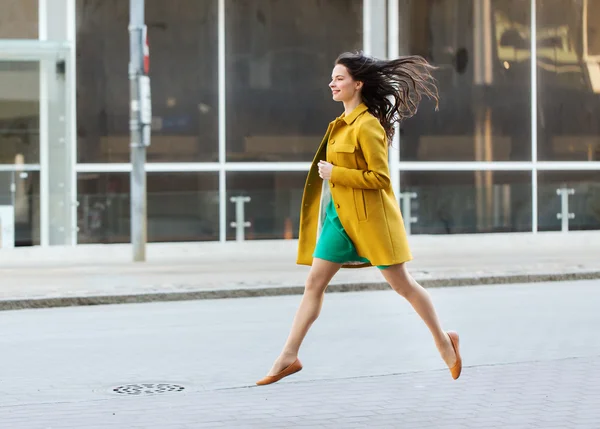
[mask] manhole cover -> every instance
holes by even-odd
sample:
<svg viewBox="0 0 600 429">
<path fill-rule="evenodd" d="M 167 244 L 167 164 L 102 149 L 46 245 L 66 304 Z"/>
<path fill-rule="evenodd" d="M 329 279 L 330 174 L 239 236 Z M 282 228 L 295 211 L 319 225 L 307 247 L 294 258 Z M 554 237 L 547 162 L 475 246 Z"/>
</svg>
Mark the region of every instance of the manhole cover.
<svg viewBox="0 0 600 429">
<path fill-rule="evenodd" d="M 175 384 L 163 383 L 143 383 L 141 384 L 130 384 L 116 387 L 111 390 L 115 393 L 122 395 L 135 395 L 139 396 L 181 392 L 185 389 L 183 386 Z"/>
</svg>

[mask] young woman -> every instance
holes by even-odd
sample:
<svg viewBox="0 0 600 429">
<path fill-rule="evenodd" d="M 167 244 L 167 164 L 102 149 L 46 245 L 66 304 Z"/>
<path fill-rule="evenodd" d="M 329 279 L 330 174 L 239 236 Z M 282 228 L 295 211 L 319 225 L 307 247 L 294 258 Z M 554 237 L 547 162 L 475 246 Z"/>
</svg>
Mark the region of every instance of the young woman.
<svg viewBox="0 0 600 429">
<path fill-rule="evenodd" d="M 422 57 L 410 56 L 388 61 L 374 59 L 358 53 L 344 53 L 336 60 L 329 86 L 334 100 L 344 104 L 344 113 L 330 124 L 313 161 L 305 186 L 301 210 L 298 264 L 312 265 L 302 299 L 285 346 L 266 377 L 258 381 L 258 385 L 270 384 L 303 369 L 298 357 L 299 348 L 309 329 L 320 313 L 326 287 L 340 268 L 377 266 L 393 289 L 408 301 L 423 320 L 431 332 L 438 350 L 455 380 L 459 377 L 462 369 L 458 333 L 443 331 L 428 292 L 414 280 L 405 267 L 405 262 L 412 259 L 400 210 L 391 186 L 388 161 L 388 148 L 394 133 L 394 124 L 415 114 L 423 95 L 437 101 L 437 90 L 430 72 L 433 68 Z"/>
</svg>

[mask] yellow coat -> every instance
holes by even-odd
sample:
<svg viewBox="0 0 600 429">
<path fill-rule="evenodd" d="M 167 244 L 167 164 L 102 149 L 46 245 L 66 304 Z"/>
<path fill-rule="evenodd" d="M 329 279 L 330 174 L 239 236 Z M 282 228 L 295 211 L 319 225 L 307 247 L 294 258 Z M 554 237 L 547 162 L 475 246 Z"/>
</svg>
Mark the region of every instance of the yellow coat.
<svg viewBox="0 0 600 429">
<path fill-rule="evenodd" d="M 360 256 L 368 259 L 372 265 L 392 265 L 402 263 L 412 259 L 400 210 L 391 185 L 388 160 L 388 146 L 385 132 L 378 119 L 368 112 L 366 104 L 360 104 L 347 117 L 343 114 L 330 124 L 311 165 L 305 185 L 300 218 L 300 227 L 297 264 L 312 265 L 313 255 L 320 226 L 324 197 L 323 186 L 324 182 L 318 175 L 318 164 L 321 159 L 334 164 L 331 180 L 325 182 L 335 203 L 338 217 Z M 345 268 L 370 266 L 369 264 L 344 264 Z"/>
</svg>

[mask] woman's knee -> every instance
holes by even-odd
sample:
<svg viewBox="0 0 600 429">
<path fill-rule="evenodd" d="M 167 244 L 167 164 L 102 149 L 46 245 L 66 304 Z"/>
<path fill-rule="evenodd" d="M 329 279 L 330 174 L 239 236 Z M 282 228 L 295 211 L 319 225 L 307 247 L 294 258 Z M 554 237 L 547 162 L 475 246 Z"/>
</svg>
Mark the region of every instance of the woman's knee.
<svg viewBox="0 0 600 429">
<path fill-rule="evenodd" d="M 408 282 L 404 281 L 400 282 L 396 282 L 392 284 L 391 285 L 392 289 L 404 298 L 409 299 L 412 294 L 414 290 Z"/>
<path fill-rule="evenodd" d="M 415 290 L 415 283 L 414 281 L 404 266 L 404 264 L 399 264 L 399 265 L 390 267 L 382 271 L 392 289 L 405 298 L 409 298 Z"/>
<path fill-rule="evenodd" d="M 305 293 L 316 295 L 320 295 L 324 293 L 328 284 L 328 282 L 323 279 L 313 275 L 309 275 L 306 281 L 305 288 Z"/>
<path fill-rule="evenodd" d="M 321 295 L 324 293 L 329 283 L 332 278 L 340 268 L 342 264 L 339 264 L 315 258 L 313 265 L 308 275 L 305 285 L 305 293 Z"/>
</svg>

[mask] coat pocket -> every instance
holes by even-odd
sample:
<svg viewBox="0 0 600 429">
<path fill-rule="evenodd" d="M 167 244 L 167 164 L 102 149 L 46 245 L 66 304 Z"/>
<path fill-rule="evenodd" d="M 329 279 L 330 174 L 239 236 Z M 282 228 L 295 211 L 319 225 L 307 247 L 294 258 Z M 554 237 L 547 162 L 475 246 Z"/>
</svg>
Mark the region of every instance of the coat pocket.
<svg viewBox="0 0 600 429">
<path fill-rule="evenodd" d="M 356 153 L 355 154 L 356 148 L 354 144 L 346 143 L 337 143 L 333 145 L 332 149 L 335 155 L 335 164 L 339 166 L 353 169 L 357 168 Z"/>
<path fill-rule="evenodd" d="M 337 153 L 354 153 L 356 149 L 355 145 L 354 144 L 346 143 L 338 143 L 334 145 L 333 146 L 333 151 Z"/>
<path fill-rule="evenodd" d="M 355 208 L 357 216 L 359 222 L 363 222 L 368 220 L 366 201 L 363 189 L 353 189 L 354 200 Z"/>
</svg>

